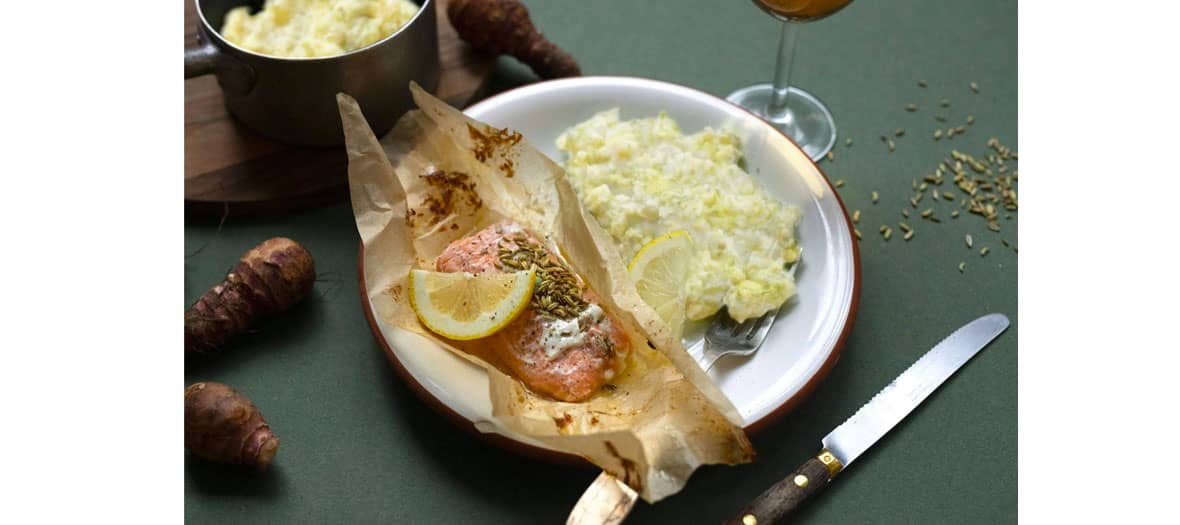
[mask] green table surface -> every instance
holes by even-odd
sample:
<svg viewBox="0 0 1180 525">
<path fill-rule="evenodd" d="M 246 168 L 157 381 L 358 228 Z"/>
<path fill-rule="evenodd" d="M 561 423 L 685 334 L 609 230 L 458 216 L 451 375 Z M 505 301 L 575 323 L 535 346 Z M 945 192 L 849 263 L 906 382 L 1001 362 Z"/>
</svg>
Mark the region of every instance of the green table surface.
<svg viewBox="0 0 1180 525">
<path fill-rule="evenodd" d="M 759 456 L 752 465 L 702 467 L 682 492 L 654 505 L 638 503 L 627 523 L 718 523 L 819 450 L 819 440 L 945 335 L 978 315 L 999 311 L 1013 319 L 1013 326 L 801 512 L 800 523 L 1003 523 L 1017 520 L 1017 254 L 999 244 L 1003 238 L 1015 246 L 1017 219 L 1001 219 L 1002 233 L 989 232 L 982 218 L 967 215 L 935 225 L 912 217 L 917 236 L 885 242 L 877 232 L 879 224 L 895 224 L 912 193 L 910 180 L 927 174 L 953 148 L 979 156 L 992 135 L 1015 149 L 1017 138 L 1017 2 L 925 1 L 857 1 L 835 16 L 802 27 L 792 82 L 818 95 L 833 111 L 841 136 L 833 160 L 820 163 L 830 179 L 847 181 L 840 191 L 849 211 L 861 209 L 862 293 L 857 318 L 838 365 L 804 404 L 752 438 Z M 365 323 L 357 281 L 357 236 L 349 204 L 342 202 L 315 209 L 267 217 L 186 218 L 184 267 L 185 307 L 221 278 L 239 255 L 264 238 L 283 234 L 302 242 L 315 256 L 319 277 L 309 301 L 240 338 L 220 355 L 186 364 L 185 383 L 214 379 L 238 388 L 257 403 L 282 442 L 272 469 L 262 474 L 208 464 L 186 454 L 184 516 L 193 523 L 563 523 L 568 511 L 598 472 L 526 460 L 458 429 L 422 403 L 391 368 Z M 771 77 L 779 25 L 749 2 L 709 0 L 596 1 L 527 1 L 537 26 L 578 58 L 586 74 L 643 76 L 679 83 L 719 95 Z M 977 120 L 964 136 L 934 142 L 935 108 L 942 97 L 951 101 L 946 113 L 955 122 L 972 113 Z M 492 92 L 536 80 L 512 59 L 501 59 L 492 82 Z M 900 127 L 907 131 L 891 154 L 878 137 Z M 974 252 L 963 245 L 967 232 L 976 238 Z M 872 190 L 881 192 L 879 204 L 869 202 Z M 920 105 L 918 113 L 903 110 L 908 102 Z M 992 249 L 985 258 L 977 253 L 984 244 Z"/>
</svg>

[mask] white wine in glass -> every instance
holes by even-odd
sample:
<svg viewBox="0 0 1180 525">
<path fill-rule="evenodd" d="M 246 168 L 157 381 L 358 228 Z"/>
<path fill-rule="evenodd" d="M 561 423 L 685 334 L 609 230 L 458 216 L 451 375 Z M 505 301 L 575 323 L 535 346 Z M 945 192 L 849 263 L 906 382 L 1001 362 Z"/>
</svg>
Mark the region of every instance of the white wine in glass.
<svg viewBox="0 0 1180 525">
<path fill-rule="evenodd" d="M 830 112 L 822 102 L 810 93 L 789 85 L 789 77 L 799 23 L 817 20 L 829 16 L 849 4 L 853 0 L 753 0 L 755 4 L 772 16 L 783 22 L 773 82 L 753 85 L 738 90 L 730 94 L 726 99 L 753 112 L 774 125 L 790 137 L 814 160 L 818 160 L 830 151 L 836 140 L 836 127 Z"/>
</svg>

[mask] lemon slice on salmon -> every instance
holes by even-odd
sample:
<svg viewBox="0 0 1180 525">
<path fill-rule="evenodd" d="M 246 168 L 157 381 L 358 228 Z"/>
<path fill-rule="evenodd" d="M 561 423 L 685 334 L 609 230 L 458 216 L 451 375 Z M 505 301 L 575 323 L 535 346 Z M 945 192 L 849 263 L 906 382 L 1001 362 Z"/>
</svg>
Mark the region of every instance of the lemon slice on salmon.
<svg viewBox="0 0 1180 525">
<path fill-rule="evenodd" d="M 686 290 L 685 283 L 693 258 L 693 240 L 687 232 L 679 230 L 665 234 L 650 241 L 639 250 L 628 266 L 628 271 L 634 282 L 641 298 L 656 311 L 672 330 L 673 337 L 681 338 L 685 318 Z"/>
<path fill-rule="evenodd" d="M 411 306 L 422 323 L 433 332 L 450 339 L 459 340 L 470 340 L 490 336 L 514 320 L 528 305 L 532 295 L 536 279 L 535 270 L 506 273 L 485 273 L 477 275 L 463 272 L 445 273 L 415 269 L 410 272 L 409 293 Z"/>
</svg>

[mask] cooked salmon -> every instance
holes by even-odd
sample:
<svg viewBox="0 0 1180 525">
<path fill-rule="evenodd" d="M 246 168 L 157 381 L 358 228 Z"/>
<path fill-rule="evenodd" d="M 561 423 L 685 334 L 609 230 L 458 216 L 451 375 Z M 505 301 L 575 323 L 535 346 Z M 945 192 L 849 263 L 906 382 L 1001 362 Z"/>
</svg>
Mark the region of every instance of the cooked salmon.
<svg viewBox="0 0 1180 525">
<path fill-rule="evenodd" d="M 450 244 L 436 260 L 436 271 L 473 273 L 513 271 L 502 259 L 525 248 L 532 254 L 542 254 L 542 260 L 536 263 L 555 271 L 539 272 L 533 299 L 519 317 L 500 331 L 484 340 L 511 373 L 534 391 L 561 401 L 577 402 L 587 399 L 620 373 L 630 348 L 617 319 L 600 307 L 600 298 L 571 273 L 531 234 L 512 221 L 502 221 Z M 554 301 L 551 293 L 545 290 L 573 290 L 577 297 Z M 576 282 L 575 288 L 570 288 L 561 282 Z M 554 307 L 554 302 L 566 305 Z"/>
</svg>

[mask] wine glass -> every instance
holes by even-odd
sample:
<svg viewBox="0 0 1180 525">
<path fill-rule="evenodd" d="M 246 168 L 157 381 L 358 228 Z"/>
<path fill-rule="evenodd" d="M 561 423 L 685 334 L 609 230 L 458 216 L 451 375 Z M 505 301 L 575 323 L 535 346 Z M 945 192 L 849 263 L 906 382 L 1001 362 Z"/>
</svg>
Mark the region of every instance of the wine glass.
<svg viewBox="0 0 1180 525">
<path fill-rule="evenodd" d="M 773 83 L 763 83 L 742 88 L 728 95 L 727 100 L 748 109 L 772 124 L 792 138 L 812 160 L 818 160 L 830 151 L 836 140 L 836 127 L 830 111 L 819 99 L 804 90 L 789 85 L 789 77 L 799 23 L 821 19 L 832 14 L 849 4 L 853 0 L 753 0 L 755 4 L 774 17 L 783 21 Z"/>
</svg>

